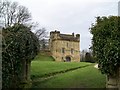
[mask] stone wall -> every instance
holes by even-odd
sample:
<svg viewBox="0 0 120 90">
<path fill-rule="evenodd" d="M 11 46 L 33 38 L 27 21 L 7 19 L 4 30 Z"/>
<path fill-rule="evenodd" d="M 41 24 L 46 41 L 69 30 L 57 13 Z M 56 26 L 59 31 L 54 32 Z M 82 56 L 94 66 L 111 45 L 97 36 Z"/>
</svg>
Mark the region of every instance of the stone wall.
<svg viewBox="0 0 120 90">
<path fill-rule="evenodd" d="M 70 39 L 68 37 L 66 41 L 66 39 L 61 39 L 60 35 L 59 37 L 60 33 L 56 33 L 58 34 L 54 33 L 52 36 L 51 34 L 50 43 L 50 50 L 52 54 L 52 55 L 55 59 L 57 61 L 66 61 L 66 59 L 68 56 L 71 60 L 71 62 L 75 62 L 73 61 L 78 62 L 80 62 L 80 47 L 79 42 L 80 44 L 79 40 L 74 40 L 76 39 L 72 40 L 68 40 Z M 64 54 L 62 50 L 62 49 L 64 48 Z M 72 37 L 71 35 L 70 38 Z"/>
<path fill-rule="evenodd" d="M 106 83 L 107 81 L 106 86 L 108 88 L 119 88 L 119 90 L 120 90 L 120 69 L 119 67 L 117 71 L 114 75 L 110 76 L 107 76 L 106 79 Z"/>
</svg>

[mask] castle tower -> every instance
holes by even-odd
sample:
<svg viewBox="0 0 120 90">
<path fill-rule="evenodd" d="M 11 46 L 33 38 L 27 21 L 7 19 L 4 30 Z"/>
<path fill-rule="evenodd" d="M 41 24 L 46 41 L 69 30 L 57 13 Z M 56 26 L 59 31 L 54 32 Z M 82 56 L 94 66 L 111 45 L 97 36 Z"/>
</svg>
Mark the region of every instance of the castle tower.
<svg viewBox="0 0 120 90">
<path fill-rule="evenodd" d="M 50 34 L 50 39 L 49 43 L 50 47 L 50 52 L 51 50 L 52 55 L 56 61 L 60 61 L 71 62 L 80 62 L 80 34 L 73 35 L 75 34 L 73 32 L 70 36 L 70 34 L 61 34 L 60 31 L 58 31 L 54 30 L 56 31 L 51 31 Z"/>
</svg>

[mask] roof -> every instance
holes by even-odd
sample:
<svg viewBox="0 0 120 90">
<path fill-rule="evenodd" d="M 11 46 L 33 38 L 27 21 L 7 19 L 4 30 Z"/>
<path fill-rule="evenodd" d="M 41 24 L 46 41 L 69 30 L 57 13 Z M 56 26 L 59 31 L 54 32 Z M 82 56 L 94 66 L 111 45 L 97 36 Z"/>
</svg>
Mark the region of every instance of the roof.
<svg viewBox="0 0 120 90">
<path fill-rule="evenodd" d="M 74 33 L 70 34 L 61 34 L 60 31 L 58 31 L 54 30 L 56 31 L 51 31 L 50 34 L 51 35 L 57 34 L 58 38 L 57 36 L 57 39 L 70 41 L 80 41 L 80 34 L 78 34 L 74 35 Z M 56 39 L 51 39 L 54 40 Z"/>
<path fill-rule="evenodd" d="M 77 38 L 72 35 L 66 34 L 61 34 L 59 35 L 62 40 L 66 40 L 73 41 L 79 40 Z"/>
</svg>

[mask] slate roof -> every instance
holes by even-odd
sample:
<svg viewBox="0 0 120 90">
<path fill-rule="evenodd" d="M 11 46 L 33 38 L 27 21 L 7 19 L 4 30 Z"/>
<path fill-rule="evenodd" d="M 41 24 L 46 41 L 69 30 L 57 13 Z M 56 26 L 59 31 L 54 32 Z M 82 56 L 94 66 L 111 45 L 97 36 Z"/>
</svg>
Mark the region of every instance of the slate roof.
<svg viewBox="0 0 120 90">
<path fill-rule="evenodd" d="M 65 40 L 74 41 L 79 40 L 77 38 L 72 35 L 66 34 L 61 34 L 59 35 L 61 39 Z"/>
</svg>

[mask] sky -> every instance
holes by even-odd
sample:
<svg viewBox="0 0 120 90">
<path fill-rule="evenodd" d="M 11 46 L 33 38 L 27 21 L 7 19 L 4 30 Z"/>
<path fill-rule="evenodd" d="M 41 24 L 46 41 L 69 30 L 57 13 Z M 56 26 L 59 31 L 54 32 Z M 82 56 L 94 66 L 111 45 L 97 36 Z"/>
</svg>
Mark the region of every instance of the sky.
<svg viewBox="0 0 120 90">
<path fill-rule="evenodd" d="M 103 16 L 118 15 L 118 1 L 120 0 L 10 0 L 13 1 L 17 1 L 19 4 L 24 6 L 28 8 L 32 15 L 32 18 L 34 22 L 38 22 L 41 28 L 45 27 L 48 32 L 56 30 L 60 31 L 61 33 L 68 34 L 72 34 L 73 32 L 76 34 L 80 34 L 80 49 L 81 51 L 85 49 L 89 49 L 90 45 L 91 47 L 91 42 L 92 36 L 90 33 L 90 28 L 92 23 L 95 23 L 95 17 L 99 16 Z"/>
</svg>

